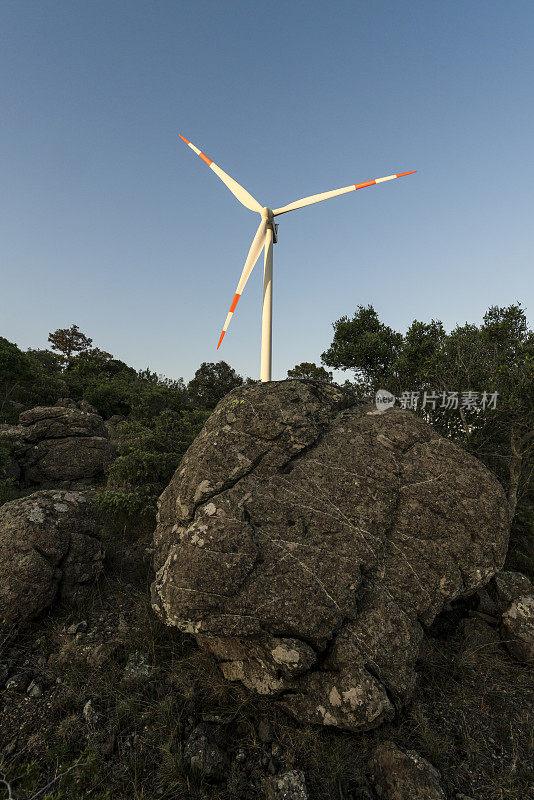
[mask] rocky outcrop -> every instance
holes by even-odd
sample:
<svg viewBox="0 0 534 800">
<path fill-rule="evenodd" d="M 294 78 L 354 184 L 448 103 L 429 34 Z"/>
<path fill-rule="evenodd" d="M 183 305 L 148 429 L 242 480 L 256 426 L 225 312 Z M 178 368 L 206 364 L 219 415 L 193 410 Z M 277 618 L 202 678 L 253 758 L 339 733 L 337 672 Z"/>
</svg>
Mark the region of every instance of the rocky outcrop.
<svg viewBox="0 0 534 800">
<path fill-rule="evenodd" d="M 36 492 L 26 497 L 6 503 L 0 507 L 0 619 L 15 622 L 27 620 L 39 615 L 57 598 L 68 601 L 81 598 L 102 569 L 104 550 L 99 538 L 100 527 L 94 517 L 92 501 L 82 492 L 49 490 Z"/>
<path fill-rule="evenodd" d="M 13 426 L 0 432 L 0 438 L 10 447 L 18 478 L 23 487 L 52 487 L 67 488 L 78 487 L 92 482 L 100 477 L 113 458 L 113 451 L 104 422 L 99 415 L 90 411 L 92 407 L 86 404 L 81 409 L 78 403 L 76 407 L 61 405 L 50 407 L 38 407 L 21 413 L 18 426 Z"/>
<path fill-rule="evenodd" d="M 496 478 L 480 463 L 409 412 L 396 409 L 381 411 L 362 404 L 339 387 L 311 382 L 285 381 L 237 388 L 219 403 L 160 499 L 155 542 L 156 579 L 152 588 L 154 610 L 169 624 L 194 634 L 201 647 L 214 654 L 228 680 L 238 680 L 256 692 L 269 695 L 300 720 L 352 730 L 372 728 L 391 717 L 413 690 L 422 631 L 449 602 L 484 586 L 503 565 L 508 540 L 509 512 L 504 493 Z"/>
</svg>

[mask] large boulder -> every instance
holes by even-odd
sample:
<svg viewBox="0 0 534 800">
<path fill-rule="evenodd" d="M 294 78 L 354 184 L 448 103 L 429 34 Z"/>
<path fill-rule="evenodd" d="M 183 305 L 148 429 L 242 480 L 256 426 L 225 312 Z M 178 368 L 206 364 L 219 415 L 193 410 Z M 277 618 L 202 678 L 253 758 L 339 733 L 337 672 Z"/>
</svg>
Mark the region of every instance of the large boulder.
<svg viewBox="0 0 534 800">
<path fill-rule="evenodd" d="M 69 488 L 91 482 L 100 477 L 113 458 L 113 450 L 103 419 L 86 404 L 80 408 L 79 404 L 75 407 L 69 406 L 37 407 L 21 413 L 18 425 L 0 433 L 0 437 L 10 448 L 19 471 L 21 483 L 25 486 L 56 487 Z"/>
<path fill-rule="evenodd" d="M 331 385 L 299 381 L 282 381 L 237 388 L 221 401 L 185 455 L 173 479 L 160 498 L 155 543 L 156 578 L 152 586 L 153 608 L 168 624 L 195 635 L 199 644 L 217 658 L 225 675 L 262 694 L 269 694 L 299 720 L 353 730 L 368 729 L 390 718 L 412 692 L 422 632 L 449 601 L 469 594 L 487 583 L 504 562 L 509 532 L 509 509 L 500 483 L 481 463 L 441 436 L 412 413 L 397 409 L 379 411 L 356 400 L 352 394 Z"/>
<path fill-rule="evenodd" d="M 57 598 L 68 601 L 83 597 L 88 587 L 102 570 L 104 549 L 99 538 L 100 527 L 95 518 L 92 499 L 82 492 L 45 490 L 6 503 L 0 507 L 0 619 L 9 622 L 25 621 L 39 615 Z"/>
</svg>

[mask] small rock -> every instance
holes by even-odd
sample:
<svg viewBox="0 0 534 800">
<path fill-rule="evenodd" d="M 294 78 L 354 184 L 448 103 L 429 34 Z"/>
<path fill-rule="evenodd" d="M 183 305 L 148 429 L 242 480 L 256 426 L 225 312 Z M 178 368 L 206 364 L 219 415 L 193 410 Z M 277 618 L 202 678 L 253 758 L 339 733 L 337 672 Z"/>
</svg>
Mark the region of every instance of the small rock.
<svg viewBox="0 0 534 800">
<path fill-rule="evenodd" d="M 116 742 L 116 738 L 114 734 L 112 734 L 104 740 L 100 746 L 99 749 L 100 754 L 105 758 L 111 756 L 115 748 Z"/>
<path fill-rule="evenodd" d="M 520 662 L 529 663 L 534 662 L 534 595 L 523 595 L 513 601 L 502 616 L 501 632 L 503 640 L 511 654 Z"/>
<path fill-rule="evenodd" d="M 491 598 L 488 592 L 485 588 L 481 588 L 476 592 L 477 600 L 478 600 L 477 611 L 493 616 L 497 613 L 497 607 L 495 602 Z"/>
<path fill-rule="evenodd" d="M 205 777 L 216 781 L 221 780 L 224 776 L 227 763 L 227 758 L 225 754 L 219 747 L 215 741 L 207 726 L 203 724 L 199 724 L 193 731 L 188 738 L 185 744 L 183 753 L 184 759 L 189 766 L 196 769 L 202 773 Z"/>
<path fill-rule="evenodd" d="M 130 654 L 126 665 L 124 669 L 123 680 L 128 681 L 142 682 L 147 680 L 151 676 L 153 669 L 152 665 L 150 665 L 148 658 L 145 654 L 139 651 L 133 652 L 135 653 Z"/>
<path fill-rule="evenodd" d="M 31 697 L 37 698 L 42 697 L 43 691 L 40 685 L 33 680 L 32 680 L 27 689 L 27 694 Z"/>
<path fill-rule="evenodd" d="M 4 687 L 8 677 L 9 673 L 9 668 L 7 664 L 5 663 L 0 663 L 0 688 Z"/>
<path fill-rule="evenodd" d="M 108 640 L 91 649 L 86 656 L 87 662 L 93 666 L 100 668 L 105 664 L 113 660 L 113 659 L 121 649 L 121 644 L 114 640 Z"/>
<path fill-rule="evenodd" d="M 25 692 L 30 684 L 32 680 L 31 674 L 25 672 L 21 672 L 16 674 L 10 679 L 6 682 L 6 689 L 21 692 Z"/>
<path fill-rule="evenodd" d="M 429 800 L 446 800 L 446 796 L 440 784 L 440 776 L 436 768 L 414 751 L 401 749 L 394 742 L 388 741 L 377 746 L 371 765 L 374 776 L 375 787 L 378 797 L 387 800 Z"/>
<path fill-rule="evenodd" d="M 2 753 L 4 756 L 9 757 L 13 755 L 17 748 L 18 741 L 16 738 L 12 740 L 3 748 Z"/>
<path fill-rule="evenodd" d="M 503 613 L 510 604 L 519 597 L 523 595 L 530 595 L 534 593 L 534 586 L 528 577 L 518 572 L 505 570 L 497 574 L 490 585 L 493 588 L 499 613 Z"/>
<path fill-rule="evenodd" d="M 100 716 L 94 707 L 92 700 L 88 700 L 85 705 L 82 712 L 82 716 L 84 720 L 89 726 L 94 727 L 98 724 L 100 720 Z"/>
<path fill-rule="evenodd" d="M 266 780 L 265 789 L 265 794 L 266 800 L 308 800 L 308 794 L 303 772 L 299 770 L 290 770 L 275 777 L 271 777 Z"/>
<path fill-rule="evenodd" d="M 263 718 L 258 725 L 258 737 L 261 742 L 266 743 L 272 742 L 274 737 L 273 732 L 272 726 L 269 720 Z"/>
<path fill-rule="evenodd" d="M 85 633 L 87 631 L 88 625 L 87 621 L 84 620 L 77 623 L 72 623 L 66 630 L 67 635 L 76 635 Z"/>
</svg>

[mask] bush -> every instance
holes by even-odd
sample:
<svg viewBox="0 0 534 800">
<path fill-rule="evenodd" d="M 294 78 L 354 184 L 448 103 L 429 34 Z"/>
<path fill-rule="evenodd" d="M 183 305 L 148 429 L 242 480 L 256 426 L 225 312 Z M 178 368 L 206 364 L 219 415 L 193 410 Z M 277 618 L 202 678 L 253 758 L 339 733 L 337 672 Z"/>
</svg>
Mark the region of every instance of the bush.
<svg viewBox="0 0 534 800">
<path fill-rule="evenodd" d="M 100 494 L 99 504 L 105 512 L 131 517 L 138 515 L 150 517 L 155 516 L 157 499 L 170 480 L 183 455 L 204 424 L 209 412 L 194 410 L 172 411 L 167 409 L 159 414 L 151 426 L 132 420 L 119 427 L 117 446 L 118 456 L 108 469 L 107 489 Z"/>
</svg>

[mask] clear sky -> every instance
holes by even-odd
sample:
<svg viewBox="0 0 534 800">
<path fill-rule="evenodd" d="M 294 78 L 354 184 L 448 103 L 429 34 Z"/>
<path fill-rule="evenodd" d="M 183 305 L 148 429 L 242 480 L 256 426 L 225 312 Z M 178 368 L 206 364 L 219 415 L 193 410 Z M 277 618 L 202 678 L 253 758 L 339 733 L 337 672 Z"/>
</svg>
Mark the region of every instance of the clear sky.
<svg viewBox="0 0 534 800">
<path fill-rule="evenodd" d="M 273 377 L 280 380 L 296 362 L 316 361 L 332 341 L 332 321 L 372 302 L 383 321 L 404 332 L 413 319 L 440 318 L 448 329 L 466 321 L 479 323 L 487 306 L 521 301 L 534 322 L 534 233 L 532 199 L 534 180 L 534 2 L 330 0 L 251 2 L 222 1 L 2 0 L 0 7 L 1 187 L 0 240 L 0 334 L 22 347 L 47 347 L 47 332 L 76 322 L 95 344 L 136 367 L 189 380 L 202 361 L 226 360 L 242 374 L 259 377 L 262 261 L 255 267 L 219 352 L 215 348 L 258 220 L 177 137 L 180 131 L 267 206 L 278 207 L 303 196 L 414 168 L 418 174 L 342 196 L 280 218 L 279 243 L 274 248 Z"/>
</svg>

